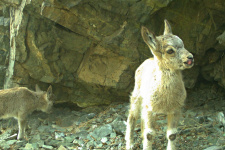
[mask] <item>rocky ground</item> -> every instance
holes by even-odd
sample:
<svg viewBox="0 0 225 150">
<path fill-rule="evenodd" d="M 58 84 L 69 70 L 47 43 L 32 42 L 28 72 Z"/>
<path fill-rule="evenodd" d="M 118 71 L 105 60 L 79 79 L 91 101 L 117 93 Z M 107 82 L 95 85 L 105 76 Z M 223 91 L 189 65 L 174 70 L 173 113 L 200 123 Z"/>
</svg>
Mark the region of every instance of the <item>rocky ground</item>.
<svg viewBox="0 0 225 150">
<path fill-rule="evenodd" d="M 27 135 L 25 140 L 18 141 L 16 140 L 17 126 L 17 121 L 13 119 L 1 120 L 1 124 L 0 129 L 1 133 L 0 138 L 0 145 L 1 149 L 52 149 L 61 150 L 70 149 L 81 150 L 92 149 L 121 150 L 125 149 L 124 135 L 126 127 L 126 122 L 129 106 L 129 102 L 125 103 L 114 103 L 108 106 L 101 106 L 82 109 L 72 105 L 65 104 L 55 105 L 52 113 L 48 115 L 40 112 L 35 112 L 30 116 L 28 120 Z M 213 84 L 200 84 L 195 89 L 188 92 L 187 104 L 183 110 L 183 114 L 179 126 L 179 136 L 177 146 L 180 150 L 220 150 L 225 149 L 225 133 L 224 131 L 225 119 L 223 115 L 225 112 L 225 99 L 224 90 Z M 162 150 L 166 149 L 167 140 L 165 136 L 166 126 L 166 119 L 164 115 L 159 115 L 157 123 L 159 125 L 157 129 L 159 135 L 154 139 L 153 150 Z M 135 141 L 137 149 L 142 149 L 140 134 L 140 122 L 139 120 L 135 130 Z"/>
</svg>

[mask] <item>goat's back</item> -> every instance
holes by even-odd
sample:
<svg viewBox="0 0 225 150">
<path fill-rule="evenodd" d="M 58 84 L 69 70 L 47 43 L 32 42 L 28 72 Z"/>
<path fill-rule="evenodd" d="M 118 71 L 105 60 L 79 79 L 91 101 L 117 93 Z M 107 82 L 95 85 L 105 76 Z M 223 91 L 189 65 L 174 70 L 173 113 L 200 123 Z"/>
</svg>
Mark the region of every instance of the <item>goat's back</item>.
<svg viewBox="0 0 225 150">
<path fill-rule="evenodd" d="M 4 90 L 0 90 L 0 117 L 3 118 L 15 117 L 16 118 L 18 117 L 18 113 L 28 113 L 33 111 L 37 108 L 38 104 L 38 100 L 40 96 L 41 93 L 31 91 L 25 87 L 15 87 L 17 88 L 13 88 Z"/>
</svg>

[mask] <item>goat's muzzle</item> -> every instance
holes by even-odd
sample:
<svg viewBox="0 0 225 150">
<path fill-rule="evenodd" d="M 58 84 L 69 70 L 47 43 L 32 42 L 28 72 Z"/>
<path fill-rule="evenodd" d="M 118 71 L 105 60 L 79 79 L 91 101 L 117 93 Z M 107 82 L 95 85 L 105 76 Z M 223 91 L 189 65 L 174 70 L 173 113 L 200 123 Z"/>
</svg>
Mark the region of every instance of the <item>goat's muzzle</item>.
<svg viewBox="0 0 225 150">
<path fill-rule="evenodd" d="M 188 56 L 187 59 L 188 60 L 184 62 L 184 63 L 187 68 L 191 68 L 194 64 L 194 58 L 192 56 Z"/>
</svg>

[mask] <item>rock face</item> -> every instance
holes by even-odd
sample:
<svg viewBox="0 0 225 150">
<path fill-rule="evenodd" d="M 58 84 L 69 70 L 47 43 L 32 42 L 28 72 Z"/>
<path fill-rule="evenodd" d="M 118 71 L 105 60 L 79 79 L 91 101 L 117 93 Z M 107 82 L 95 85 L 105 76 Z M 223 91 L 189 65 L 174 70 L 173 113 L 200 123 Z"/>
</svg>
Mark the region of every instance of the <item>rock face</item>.
<svg viewBox="0 0 225 150">
<path fill-rule="evenodd" d="M 140 29 L 142 25 L 147 26 L 156 33 L 156 35 L 162 34 L 164 26 L 163 21 L 166 18 L 172 25 L 173 33 L 182 38 L 186 48 L 195 55 L 195 68 L 184 71 L 184 79 L 187 88 L 193 88 L 199 76 L 210 81 L 217 81 L 221 86 L 225 87 L 225 77 L 223 72 L 225 64 L 224 52 L 225 48 L 225 24 L 225 0 L 192 1 L 186 0 L 181 1 L 177 0 L 156 0 L 152 1 L 144 0 L 136 0 L 124 1 L 116 0 L 112 1 L 100 0 L 96 1 L 90 0 L 35 0 L 26 5 L 23 12 L 23 19 L 16 40 L 16 60 L 14 71 L 13 81 L 20 86 L 26 86 L 33 88 L 37 82 L 43 89 L 50 84 L 52 85 L 57 98 L 57 102 L 70 102 L 75 103 L 82 107 L 93 105 L 108 104 L 113 101 L 121 101 L 129 99 L 129 94 L 133 87 L 134 80 L 133 78 L 135 70 L 145 59 L 152 56 L 149 50 L 142 40 L 140 33 Z M 9 34 L 10 14 L 9 7 L 16 7 L 20 5 L 22 0 L 3 0 L 0 4 L 0 86 L 3 86 L 5 75 L 5 69 L 8 64 L 8 56 L 10 47 L 9 42 Z"/>
</svg>

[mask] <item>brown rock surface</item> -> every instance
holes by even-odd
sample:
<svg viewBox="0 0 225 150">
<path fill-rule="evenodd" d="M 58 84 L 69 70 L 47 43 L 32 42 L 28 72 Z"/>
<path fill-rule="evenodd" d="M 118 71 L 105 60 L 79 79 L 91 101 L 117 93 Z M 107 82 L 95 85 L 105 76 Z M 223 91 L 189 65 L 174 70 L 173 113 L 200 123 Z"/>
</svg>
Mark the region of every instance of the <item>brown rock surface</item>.
<svg viewBox="0 0 225 150">
<path fill-rule="evenodd" d="M 225 87 L 224 67 L 225 65 L 224 52 L 225 48 L 224 44 L 225 18 L 225 0 L 215 0 L 202 1 L 196 0 L 191 1 L 187 0 L 169 0 L 165 1 L 159 0 L 150 1 L 146 0 L 115 1 L 97 0 L 36 0 L 25 6 L 23 18 L 18 35 L 16 38 L 16 57 L 15 70 L 13 78 L 18 85 L 32 87 L 37 83 L 44 89 L 50 84 L 53 86 L 58 102 L 72 102 L 84 107 L 92 105 L 108 104 L 112 101 L 120 101 L 129 99 L 129 94 L 133 87 L 134 80 L 133 78 L 135 70 L 145 59 L 152 56 L 150 52 L 140 36 L 140 29 L 142 25 L 146 26 L 153 30 L 157 35 L 163 33 L 163 20 L 166 19 L 172 24 L 173 33 L 182 38 L 186 48 L 194 54 L 195 60 L 195 67 L 184 72 L 184 79 L 187 88 L 192 88 L 196 83 L 198 77 L 213 81 L 217 81 L 221 86 Z M 15 7 L 21 3 L 21 0 L 0 1 L 0 86 L 2 87 L 4 81 L 5 69 L 8 64 L 7 56 L 9 52 L 9 19 L 10 17 L 9 6 Z"/>
</svg>

